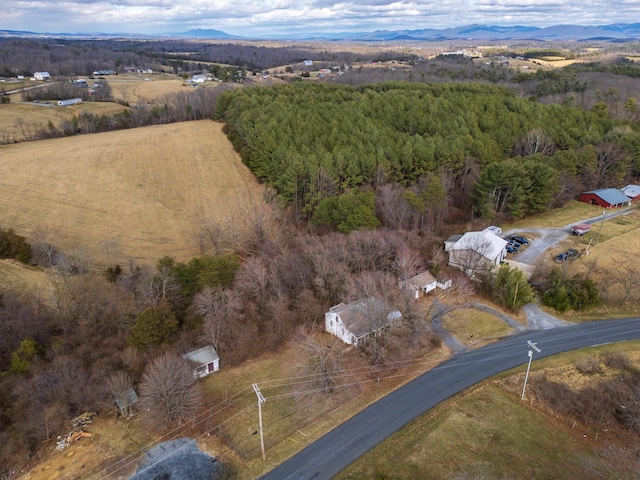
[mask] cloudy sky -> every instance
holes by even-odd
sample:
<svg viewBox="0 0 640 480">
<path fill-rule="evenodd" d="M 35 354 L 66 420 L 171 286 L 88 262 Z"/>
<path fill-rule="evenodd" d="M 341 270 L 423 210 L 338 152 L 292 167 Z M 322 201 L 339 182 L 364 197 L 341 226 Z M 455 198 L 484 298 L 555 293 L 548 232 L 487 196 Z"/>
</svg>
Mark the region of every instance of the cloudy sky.
<svg viewBox="0 0 640 480">
<path fill-rule="evenodd" d="M 195 28 L 217 29 L 232 34 L 252 37 L 314 32 L 330 32 L 441 28 L 478 24 L 507 26 L 514 25 L 537 26 L 541 27 L 560 24 L 599 25 L 611 23 L 634 23 L 640 21 L 640 0 L 349 0 L 3 0 L 0 18 L 0 29 L 58 33 L 63 32 L 92 33 L 90 32 L 161 34 L 180 32 Z"/>
</svg>

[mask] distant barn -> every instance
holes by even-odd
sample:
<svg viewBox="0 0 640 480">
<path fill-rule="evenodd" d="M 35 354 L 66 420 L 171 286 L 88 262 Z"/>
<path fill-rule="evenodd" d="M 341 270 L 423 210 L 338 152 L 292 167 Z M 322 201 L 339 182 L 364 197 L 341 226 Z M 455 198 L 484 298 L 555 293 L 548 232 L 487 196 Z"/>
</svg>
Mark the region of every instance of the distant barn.
<svg viewBox="0 0 640 480">
<path fill-rule="evenodd" d="M 614 208 L 626 206 L 630 205 L 631 199 L 615 188 L 607 188 L 605 189 L 600 189 L 588 191 L 581 194 L 579 199 L 582 202 L 600 206 L 606 208 Z"/>
</svg>

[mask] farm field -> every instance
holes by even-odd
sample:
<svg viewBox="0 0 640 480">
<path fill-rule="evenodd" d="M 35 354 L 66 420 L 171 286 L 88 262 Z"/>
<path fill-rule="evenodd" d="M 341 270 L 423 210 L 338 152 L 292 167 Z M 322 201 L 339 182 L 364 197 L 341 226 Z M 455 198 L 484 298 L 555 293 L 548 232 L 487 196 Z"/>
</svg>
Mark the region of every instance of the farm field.
<svg viewBox="0 0 640 480">
<path fill-rule="evenodd" d="M 50 280 L 45 272 L 33 267 L 28 267 L 14 260 L 8 260 L 4 259 L 0 261 L 0 294 L 5 290 L 17 292 L 27 292 L 34 295 L 50 288 L 51 284 Z"/>
<path fill-rule="evenodd" d="M 120 75 L 116 77 L 112 77 L 107 80 L 112 90 L 113 98 L 117 101 L 121 101 L 132 106 L 139 103 L 152 103 L 159 99 L 165 95 L 182 91 L 190 91 L 189 87 L 184 85 L 184 80 L 176 75 L 161 75 L 159 79 L 157 75 L 150 75 L 146 76 Z M 210 86 L 213 87 L 217 85 L 210 81 Z M 150 78 L 146 82 L 144 78 Z"/>
<path fill-rule="evenodd" d="M 74 115 L 78 115 L 83 112 L 88 112 L 98 115 L 105 115 L 110 116 L 123 111 L 127 108 L 114 102 L 85 102 L 80 104 L 63 107 L 29 103 L 18 103 L 0 104 L 0 141 L 4 136 L 9 135 L 19 141 L 24 141 L 24 136 L 18 125 L 19 119 L 27 132 L 34 132 L 40 129 L 46 129 L 50 120 L 55 127 L 59 127 L 60 120 L 71 119 Z"/>
<path fill-rule="evenodd" d="M 262 189 L 255 178 L 243 164 L 222 131 L 222 125 L 209 120 L 197 121 L 9 145 L 0 147 L 0 226 L 12 229 L 28 238 L 39 225 L 56 229 L 63 251 L 82 249 L 98 262 L 104 259 L 104 245 L 109 244 L 116 253 L 109 260 L 125 261 L 130 258 L 145 262 L 153 262 L 166 254 L 182 261 L 201 253 L 193 233 L 201 228 L 201 219 L 235 218 L 236 223 L 242 223 L 238 212 L 244 203 L 262 200 Z"/>
</svg>

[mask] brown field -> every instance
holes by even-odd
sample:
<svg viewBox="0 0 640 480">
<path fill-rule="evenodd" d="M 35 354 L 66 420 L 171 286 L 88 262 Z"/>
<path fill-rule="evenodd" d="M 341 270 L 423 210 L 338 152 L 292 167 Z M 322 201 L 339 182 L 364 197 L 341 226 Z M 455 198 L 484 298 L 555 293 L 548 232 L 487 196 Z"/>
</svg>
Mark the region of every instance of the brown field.
<svg viewBox="0 0 640 480">
<path fill-rule="evenodd" d="M 83 112 L 90 112 L 97 115 L 107 115 L 109 116 L 122 111 L 126 108 L 119 104 L 108 102 L 85 102 L 80 104 L 63 107 L 29 103 L 18 103 L 14 101 L 14 103 L 0 105 L 0 132 L 4 131 L 9 133 L 20 141 L 23 137 L 17 125 L 17 120 L 21 119 L 26 127 L 31 131 L 35 131 L 47 127 L 48 122 L 51 121 L 55 127 L 59 127 L 60 121 L 64 119 L 68 119 Z"/>
<path fill-rule="evenodd" d="M 118 78 L 109 78 L 108 82 L 111 87 L 115 101 L 120 101 L 134 105 L 140 103 L 153 103 L 160 98 L 165 95 L 182 91 L 189 91 L 191 87 L 185 86 L 183 79 L 173 75 L 161 75 L 159 79 L 157 75 L 139 76 L 131 76 L 118 76 Z M 210 86 L 215 86 L 216 84 L 210 81 Z M 144 78 L 150 78 L 146 82 Z"/>
<path fill-rule="evenodd" d="M 223 219 L 239 211 L 241 205 L 248 201 L 261 199 L 261 188 L 255 178 L 243 164 L 223 133 L 221 124 L 205 120 L 10 145 L 0 147 L 0 226 L 13 228 L 17 233 L 29 237 L 36 227 L 43 225 L 57 229 L 60 233 L 60 246 L 67 251 L 80 247 L 100 263 L 105 242 L 118 246 L 116 258 L 121 261 L 132 258 L 144 261 L 154 261 L 161 256 L 169 255 L 182 260 L 201 253 L 193 236 L 201 218 Z"/>
</svg>

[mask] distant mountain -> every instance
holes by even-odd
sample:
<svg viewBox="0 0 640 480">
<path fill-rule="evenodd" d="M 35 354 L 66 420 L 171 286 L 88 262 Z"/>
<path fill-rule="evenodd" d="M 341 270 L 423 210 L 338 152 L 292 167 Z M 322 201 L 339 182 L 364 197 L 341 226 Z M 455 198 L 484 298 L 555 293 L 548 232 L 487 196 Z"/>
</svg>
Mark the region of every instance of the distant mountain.
<svg viewBox="0 0 640 480">
<path fill-rule="evenodd" d="M 393 31 L 382 30 L 370 32 L 317 32 L 302 34 L 274 35 L 249 37 L 230 35 L 223 31 L 212 29 L 193 29 L 186 32 L 157 35 L 131 34 L 124 33 L 112 34 L 97 33 L 91 34 L 65 33 L 39 33 L 24 31 L 0 30 L 0 37 L 21 37 L 52 38 L 57 37 L 78 38 L 179 38 L 256 40 L 263 39 L 300 40 L 325 40 L 329 41 L 346 40 L 375 42 L 380 41 L 435 41 L 458 40 L 536 40 L 540 41 L 565 40 L 606 40 L 619 42 L 640 40 L 640 23 L 626 24 L 619 23 L 599 26 L 559 25 L 549 27 L 507 26 L 471 25 L 440 29 L 397 30 Z"/>
<path fill-rule="evenodd" d="M 545 28 L 521 26 L 500 26 L 472 25 L 452 28 L 440 29 L 409 30 L 395 31 L 379 31 L 363 34 L 355 38 L 360 40 L 375 41 L 383 40 L 388 41 L 397 39 L 410 40 L 436 41 L 457 39 L 478 40 L 578 40 L 598 39 L 635 40 L 640 39 L 640 23 L 634 24 L 617 24 L 597 26 L 559 25 Z"/>
<path fill-rule="evenodd" d="M 213 29 L 192 29 L 186 32 L 177 34 L 175 35 L 192 38 L 217 39 L 240 39 L 245 37 L 236 36 L 228 34 L 222 31 Z"/>
</svg>

